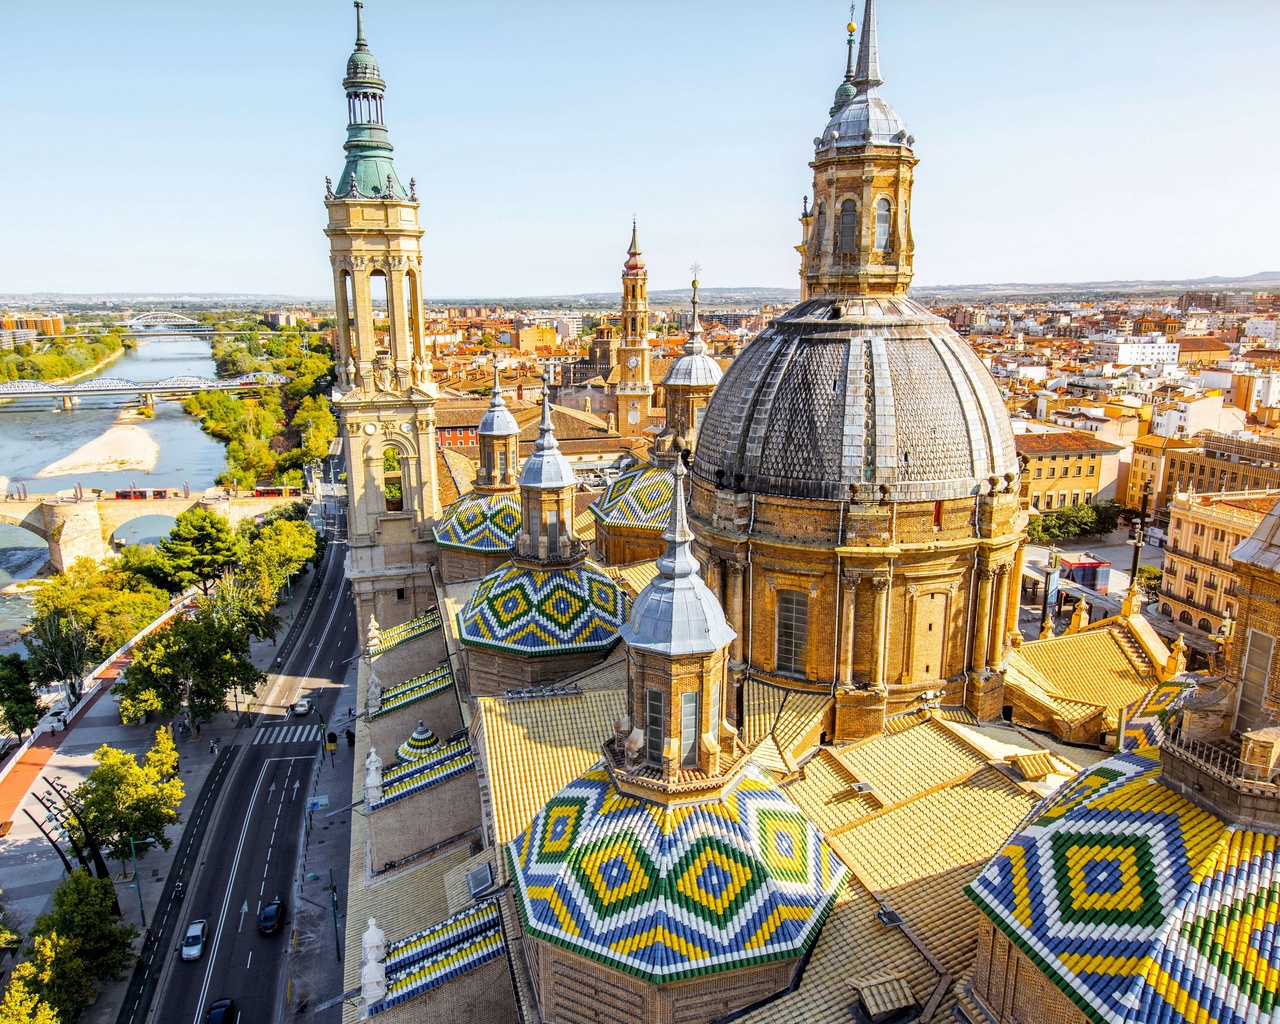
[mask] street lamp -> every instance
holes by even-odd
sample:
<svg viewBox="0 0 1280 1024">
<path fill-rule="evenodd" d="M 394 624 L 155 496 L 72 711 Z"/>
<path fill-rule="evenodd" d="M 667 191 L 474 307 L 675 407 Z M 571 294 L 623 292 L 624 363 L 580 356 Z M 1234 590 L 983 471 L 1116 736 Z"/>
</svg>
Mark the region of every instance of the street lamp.
<svg viewBox="0 0 1280 1024">
<path fill-rule="evenodd" d="M 131 886 L 136 889 L 138 897 L 139 903 L 141 922 L 145 933 L 147 926 L 142 896 L 136 856 L 136 842 L 131 836 L 129 840 L 133 867 L 134 880 Z M 143 845 L 153 844 L 157 841 L 154 839 L 145 839 L 141 841 Z"/>
</svg>

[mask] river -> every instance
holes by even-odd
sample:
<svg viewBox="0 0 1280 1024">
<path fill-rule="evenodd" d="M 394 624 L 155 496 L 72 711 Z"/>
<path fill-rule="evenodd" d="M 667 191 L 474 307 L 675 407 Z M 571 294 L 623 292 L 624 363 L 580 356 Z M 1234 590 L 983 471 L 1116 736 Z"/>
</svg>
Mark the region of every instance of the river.
<svg viewBox="0 0 1280 1024">
<path fill-rule="evenodd" d="M 49 398 L 25 399 L 0 405 L 0 475 L 8 480 L 5 489 L 12 493 L 17 482 L 22 481 L 30 494 L 49 493 L 79 485 L 89 488 L 167 487 L 181 489 L 185 481 L 193 493 L 213 485 L 216 477 L 225 467 L 224 445 L 204 433 L 175 401 L 156 401 L 154 419 L 131 418 L 129 422 L 147 434 L 158 447 L 155 466 L 149 473 L 135 470 L 82 473 L 37 478 L 36 474 L 108 432 L 117 422 L 121 412 L 137 400 L 106 396 L 86 397 L 70 411 L 60 411 L 60 403 Z M 140 344 L 95 376 L 119 377 L 141 382 L 185 374 L 214 377 L 215 371 L 208 340 L 194 337 L 164 337 Z M 38 537 L 18 527 L 0 523 L 0 588 L 35 575 L 47 558 L 47 548 Z M 0 594 L 0 651 L 14 629 L 27 622 L 30 602 L 21 595 Z M 166 532 L 172 520 L 151 516 L 127 523 L 118 535 L 132 542 L 151 541 Z"/>
</svg>

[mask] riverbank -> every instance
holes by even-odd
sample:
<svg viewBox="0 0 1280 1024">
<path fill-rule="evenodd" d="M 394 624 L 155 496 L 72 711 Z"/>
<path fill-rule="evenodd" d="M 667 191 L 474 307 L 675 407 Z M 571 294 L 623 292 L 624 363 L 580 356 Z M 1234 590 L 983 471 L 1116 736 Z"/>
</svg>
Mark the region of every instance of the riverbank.
<svg viewBox="0 0 1280 1024">
<path fill-rule="evenodd" d="M 72 384 L 97 374 L 122 358 L 133 346 L 122 345 L 120 349 L 106 356 L 91 366 L 79 372 L 66 377 L 48 380 L 43 382 L 52 385 Z M 84 340 L 92 342 L 92 336 L 85 336 Z"/>
</svg>

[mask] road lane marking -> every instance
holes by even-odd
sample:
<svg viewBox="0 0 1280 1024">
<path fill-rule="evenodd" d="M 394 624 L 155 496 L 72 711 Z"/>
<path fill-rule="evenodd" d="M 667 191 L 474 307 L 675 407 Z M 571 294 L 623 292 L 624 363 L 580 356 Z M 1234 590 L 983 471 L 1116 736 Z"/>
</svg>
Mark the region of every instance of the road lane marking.
<svg viewBox="0 0 1280 1024">
<path fill-rule="evenodd" d="M 248 956 L 248 961 L 246 965 L 247 970 L 251 966 L 253 951 L 251 950 Z"/>
</svg>

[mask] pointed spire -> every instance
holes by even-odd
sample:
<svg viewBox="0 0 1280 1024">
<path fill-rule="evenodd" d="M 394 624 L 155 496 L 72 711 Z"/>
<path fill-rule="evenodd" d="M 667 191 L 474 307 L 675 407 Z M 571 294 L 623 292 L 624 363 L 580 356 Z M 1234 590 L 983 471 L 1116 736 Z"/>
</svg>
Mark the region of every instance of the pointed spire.
<svg viewBox="0 0 1280 1024">
<path fill-rule="evenodd" d="M 494 364 L 494 378 L 490 408 L 494 409 L 501 408 L 505 408 L 505 402 L 503 397 L 501 388 L 499 367 L 496 358 Z"/>
<path fill-rule="evenodd" d="M 354 0 L 354 6 L 356 10 L 357 18 L 357 24 L 356 49 L 359 51 L 367 51 L 368 47 L 364 34 L 362 19 L 362 11 L 363 5 L 362 0 Z"/>
<path fill-rule="evenodd" d="M 657 560 L 658 575 L 669 580 L 680 579 L 696 575 L 698 566 L 691 547 L 694 536 L 688 524 L 684 495 L 684 479 L 687 474 L 682 458 L 677 458 L 673 472 L 674 480 L 672 504 L 667 527 L 662 536 L 666 543 L 665 553 Z"/>
<path fill-rule="evenodd" d="M 691 355 L 705 354 L 707 347 L 703 339 L 703 331 L 698 314 L 698 293 L 699 283 L 696 274 L 699 269 L 695 263 L 695 276 L 692 282 L 692 320 L 688 340 L 684 348 L 685 353 Z"/>
<path fill-rule="evenodd" d="M 873 88 L 883 83 L 880 72 L 878 53 L 878 42 L 875 0 L 865 0 L 863 20 L 863 31 L 859 47 L 854 83 L 861 89 Z"/>
<path fill-rule="evenodd" d="M 632 256 L 639 255 L 641 251 L 638 245 L 637 234 L 636 220 L 633 216 L 633 230 L 630 245 L 627 253 Z"/>
<path fill-rule="evenodd" d="M 543 375 L 542 416 L 539 425 L 539 436 L 535 444 L 535 451 L 546 451 L 558 449 L 558 442 L 554 434 L 551 416 L 551 405 L 549 395 L 551 378 L 549 368 Z"/>
</svg>

